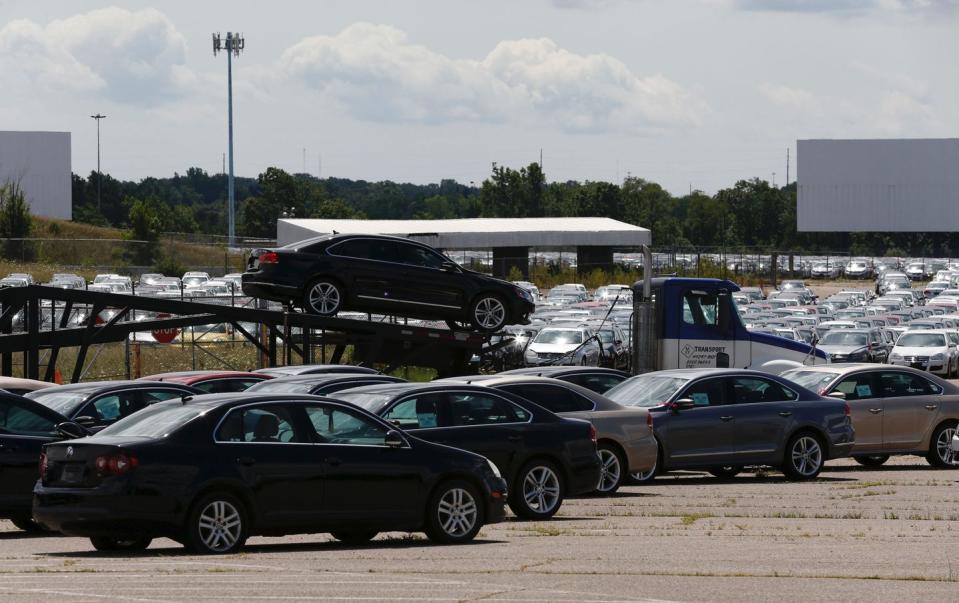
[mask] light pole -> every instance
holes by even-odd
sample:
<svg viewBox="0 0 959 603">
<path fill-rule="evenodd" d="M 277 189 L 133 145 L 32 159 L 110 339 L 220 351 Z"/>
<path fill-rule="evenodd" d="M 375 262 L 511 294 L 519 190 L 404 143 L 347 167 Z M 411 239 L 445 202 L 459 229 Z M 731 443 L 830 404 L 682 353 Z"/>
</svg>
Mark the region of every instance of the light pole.
<svg viewBox="0 0 959 603">
<path fill-rule="evenodd" d="M 245 46 L 245 40 L 241 35 L 228 32 L 224 40 L 219 34 L 213 34 L 213 49 L 215 57 L 221 50 L 226 52 L 228 64 L 228 148 L 229 162 L 228 185 L 228 244 L 233 247 L 235 235 L 235 214 L 234 181 L 233 136 L 232 72 L 232 56 L 238 56 Z"/>
<path fill-rule="evenodd" d="M 101 201 L 101 181 L 102 177 L 101 173 L 100 154 L 100 120 L 105 118 L 108 116 L 97 113 L 96 115 L 91 115 L 90 117 L 96 120 L 97 126 L 97 173 L 98 177 L 97 184 L 97 204 L 98 212 L 100 211 Z"/>
</svg>

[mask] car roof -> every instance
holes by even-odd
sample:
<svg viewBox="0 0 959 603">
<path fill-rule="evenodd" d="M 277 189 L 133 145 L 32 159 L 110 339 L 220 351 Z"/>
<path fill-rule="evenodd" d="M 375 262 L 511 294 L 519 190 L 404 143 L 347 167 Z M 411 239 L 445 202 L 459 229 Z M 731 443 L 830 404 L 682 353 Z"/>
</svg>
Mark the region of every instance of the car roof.
<svg viewBox="0 0 959 603">
<path fill-rule="evenodd" d="M 641 376 L 653 375 L 662 376 L 682 377 L 692 379 L 708 376 L 743 375 L 768 377 L 774 376 L 764 372 L 746 369 L 720 368 L 685 368 L 683 369 L 669 369 L 645 373 Z"/>
<path fill-rule="evenodd" d="M 103 392 L 118 389 L 156 387 L 167 388 L 171 387 L 178 388 L 184 388 L 197 391 L 180 383 L 174 383 L 158 381 L 122 380 L 116 381 L 107 381 L 87 382 L 71 384 L 66 384 L 40 390 L 35 393 L 80 392 Z"/>
<path fill-rule="evenodd" d="M 302 383 L 314 385 L 342 381 L 347 381 L 361 379 L 384 379 L 391 383 L 401 383 L 406 382 L 404 379 L 389 375 L 374 373 L 363 373 L 355 372 L 353 373 L 320 373 L 289 375 L 275 378 L 271 380 L 271 383 Z"/>
<path fill-rule="evenodd" d="M 558 374 L 567 374 L 571 375 L 589 373 L 598 373 L 629 377 L 628 373 L 614 369 L 601 367 L 584 367 L 562 366 L 544 366 L 542 367 L 524 367 L 501 372 L 500 375 L 519 374 L 534 374 L 546 376 L 554 376 Z"/>
<path fill-rule="evenodd" d="M 260 373 L 241 371 L 195 370 L 197 371 L 188 371 L 161 373 L 152 375 L 142 378 L 143 381 L 159 381 L 186 384 L 190 384 L 208 380 L 232 378 L 246 378 L 271 379 L 273 376 L 266 373 Z"/>
</svg>

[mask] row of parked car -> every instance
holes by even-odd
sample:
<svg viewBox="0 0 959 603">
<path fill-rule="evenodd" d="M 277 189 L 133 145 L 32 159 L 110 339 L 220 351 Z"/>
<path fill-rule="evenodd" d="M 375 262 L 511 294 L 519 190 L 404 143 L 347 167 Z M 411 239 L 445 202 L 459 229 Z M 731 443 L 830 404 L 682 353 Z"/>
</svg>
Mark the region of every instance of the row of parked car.
<svg viewBox="0 0 959 603">
<path fill-rule="evenodd" d="M 156 537 L 169 537 L 200 553 L 233 553 L 252 535 L 329 532 L 344 542 L 364 542 L 383 530 L 424 531 L 436 542 L 466 542 L 485 524 L 502 520 L 507 505 L 520 518 L 543 520 L 554 516 L 567 496 L 612 495 L 624 482 L 647 483 L 675 469 L 698 469 L 726 479 L 751 466 L 772 465 L 794 480 L 814 479 L 829 459 L 851 456 L 865 465 L 879 465 L 892 454 L 920 454 L 936 467 L 957 467 L 959 387 L 911 368 L 864 364 L 832 364 L 800 368 L 780 376 L 735 369 L 681 369 L 630 376 L 617 370 L 590 367 L 545 367 L 413 383 L 363 367 L 320 365 L 281 367 L 246 373 L 207 371 L 156 375 L 136 381 L 62 385 L 7 380 L 0 398 L 0 443 L 3 474 L 0 513 L 25 529 L 48 529 L 88 538 L 99 551 L 144 549 Z"/>
</svg>

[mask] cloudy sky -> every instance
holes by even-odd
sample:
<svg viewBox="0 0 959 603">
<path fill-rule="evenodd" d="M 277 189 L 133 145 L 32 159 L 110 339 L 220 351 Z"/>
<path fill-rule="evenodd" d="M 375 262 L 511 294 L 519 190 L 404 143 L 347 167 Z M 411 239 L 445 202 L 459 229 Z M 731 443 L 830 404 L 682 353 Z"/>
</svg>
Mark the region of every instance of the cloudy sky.
<svg viewBox="0 0 959 603">
<path fill-rule="evenodd" d="M 234 65 L 236 173 L 253 177 L 271 164 L 293 171 L 309 172 L 357 179 L 432 182 L 445 178 L 478 183 L 489 175 L 491 162 L 517 167 L 538 159 L 540 151 L 550 180 L 620 180 L 628 174 L 658 181 L 676 194 L 694 187 L 709 192 L 753 176 L 785 182 L 786 150 L 799 138 L 959 137 L 959 37 L 959 0 L 359 0 L 232 2 L 183 0 L 110 2 L 0 0 L 0 129 L 72 131 L 74 172 L 87 173 L 96 166 L 96 129 L 89 115 L 102 112 L 103 170 L 122 178 L 166 176 L 194 165 L 217 173 L 226 147 L 226 58 L 212 56 L 211 32 L 242 31 L 248 42 Z"/>
</svg>

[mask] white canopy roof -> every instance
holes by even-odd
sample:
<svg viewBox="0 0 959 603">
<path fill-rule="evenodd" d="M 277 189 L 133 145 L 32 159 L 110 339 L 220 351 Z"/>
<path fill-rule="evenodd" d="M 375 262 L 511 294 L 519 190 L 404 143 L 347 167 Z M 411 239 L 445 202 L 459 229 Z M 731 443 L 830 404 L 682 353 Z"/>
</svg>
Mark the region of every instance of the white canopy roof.
<svg viewBox="0 0 959 603">
<path fill-rule="evenodd" d="M 505 247 L 559 248 L 585 246 L 638 247 L 651 242 L 650 230 L 604 217 L 550 217 L 546 218 L 491 218 L 423 220 L 280 219 L 277 224 L 277 244 L 284 245 L 323 234 L 337 233 L 362 234 L 384 234 L 411 238 L 441 249 L 479 249 Z"/>
</svg>

